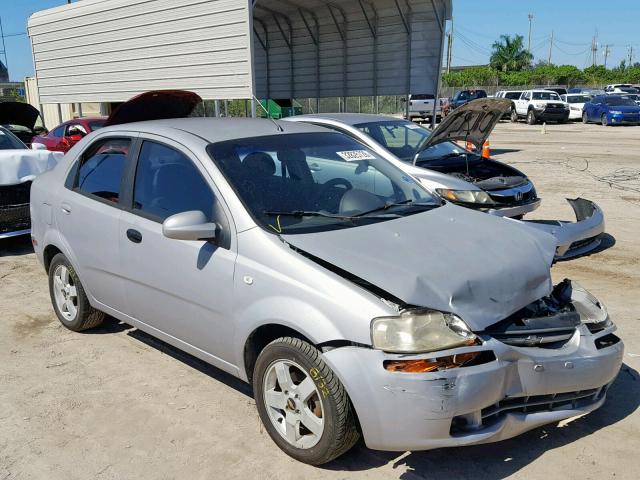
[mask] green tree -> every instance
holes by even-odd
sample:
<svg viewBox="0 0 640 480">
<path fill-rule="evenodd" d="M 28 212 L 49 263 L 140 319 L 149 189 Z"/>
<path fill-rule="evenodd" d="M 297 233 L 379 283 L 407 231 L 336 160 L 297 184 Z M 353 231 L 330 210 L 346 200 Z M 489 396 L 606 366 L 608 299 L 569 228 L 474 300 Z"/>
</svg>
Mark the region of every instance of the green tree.
<svg viewBox="0 0 640 480">
<path fill-rule="evenodd" d="M 509 35 L 501 35 L 499 40 L 495 42 L 492 47 L 492 54 L 490 58 L 491 67 L 502 72 L 520 71 L 530 66 L 534 56 L 529 51 L 524 48 L 524 37 L 520 35 L 511 36 Z"/>
</svg>

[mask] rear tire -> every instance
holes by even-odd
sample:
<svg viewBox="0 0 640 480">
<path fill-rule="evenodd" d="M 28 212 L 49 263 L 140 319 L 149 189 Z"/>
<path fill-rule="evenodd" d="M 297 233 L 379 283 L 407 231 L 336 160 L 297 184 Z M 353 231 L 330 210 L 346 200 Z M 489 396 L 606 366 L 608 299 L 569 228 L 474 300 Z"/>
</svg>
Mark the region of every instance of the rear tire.
<svg viewBox="0 0 640 480">
<path fill-rule="evenodd" d="M 298 461 L 313 465 L 319 465 L 329 462 L 350 450 L 359 438 L 354 412 L 345 389 L 335 374 L 324 362 L 319 351 L 307 342 L 294 337 L 281 337 L 266 346 L 258 355 L 253 374 L 253 390 L 257 408 L 262 422 L 273 441 L 287 454 Z"/>
<path fill-rule="evenodd" d="M 62 324 L 70 330 L 77 332 L 96 327 L 102 323 L 105 317 L 104 313 L 93 308 L 90 303 L 78 276 L 74 268 L 63 254 L 59 253 L 53 258 L 49 267 L 49 287 L 52 304 L 57 317 Z"/>
<path fill-rule="evenodd" d="M 526 120 L 528 125 L 535 125 L 537 122 L 535 115 L 533 111 L 534 110 L 529 110 L 527 114 Z"/>
</svg>

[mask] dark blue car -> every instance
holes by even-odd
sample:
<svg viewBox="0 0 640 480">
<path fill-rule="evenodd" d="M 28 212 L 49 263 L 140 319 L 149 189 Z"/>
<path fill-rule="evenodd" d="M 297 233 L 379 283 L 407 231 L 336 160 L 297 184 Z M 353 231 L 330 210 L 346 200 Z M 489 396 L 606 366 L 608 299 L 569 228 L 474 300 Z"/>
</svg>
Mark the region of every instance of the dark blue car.
<svg viewBox="0 0 640 480">
<path fill-rule="evenodd" d="M 583 110 L 583 123 L 596 122 L 605 125 L 633 124 L 636 125 L 640 124 L 640 107 L 630 98 L 619 95 L 600 95 L 592 98 L 590 102 L 585 103 Z"/>
<path fill-rule="evenodd" d="M 452 110 L 461 106 L 462 106 L 471 101 L 474 100 L 487 97 L 486 91 L 482 90 L 461 90 L 456 93 L 449 101 L 449 108 Z"/>
</svg>

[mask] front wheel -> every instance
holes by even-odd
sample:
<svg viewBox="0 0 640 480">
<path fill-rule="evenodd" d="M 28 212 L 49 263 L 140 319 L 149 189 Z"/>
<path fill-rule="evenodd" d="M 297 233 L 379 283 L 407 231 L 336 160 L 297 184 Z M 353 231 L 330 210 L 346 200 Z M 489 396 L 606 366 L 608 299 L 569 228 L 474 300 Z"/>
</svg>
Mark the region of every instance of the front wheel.
<svg viewBox="0 0 640 480">
<path fill-rule="evenodd" d="M 588 116 L 586 112 L 583 112 L 582 117 L 582 121 L 584 124 L 588 124 L 589 123 L 588 118 Z"/>
<path fill-rule="evenodd" d="M 312 465 L 320 465 L 335 459 L 349 450 L 359 438 L 355 417 L 348 395 L 338 378 L 322 359 L 320 353 L 315 347 L 300 339 L 289 337 L 283 337 L 273 341 L 263 349 L 258 357 L 253 374 L 253 387 L 256 404 L 261 420 L 273 441 L 287 454 L 297 460 Z"/>
<path fill-rule="evenodd" d="M 536 119 L 533 110 L 529 110 L 527 114 L 527 124 L 530 125 L 535 125 L 536 123 Z"/>
<path fill-rule="evenodd" d="M 601 118 L 601 122 L 602 126 L 608 126 L 609 124 L 606 114 L 602 114 Z"/>
<path fill-rule="evenodd" d="M 515 108 L 512 108 L 511 111 L 510 117 L 510 121 L 513 123 L 517 123 L 518 121 L 518 116 L 517 112 Z"/>
</svg>

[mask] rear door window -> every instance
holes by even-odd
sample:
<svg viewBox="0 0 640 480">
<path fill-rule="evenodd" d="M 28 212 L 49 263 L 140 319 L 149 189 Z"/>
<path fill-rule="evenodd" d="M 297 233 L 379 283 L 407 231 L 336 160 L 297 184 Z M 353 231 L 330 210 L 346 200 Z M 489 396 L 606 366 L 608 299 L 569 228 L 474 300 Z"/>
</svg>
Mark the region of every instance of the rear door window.
<svg viewBox="0 0 640 480">
<path fill-rule="evenodd" d="M 77 173 L 77 177 L 74 186 L 75 190 L 86 195 L 97 198 L 110 203 L 118 203 L 120 199 L 121 187 L 124 172 L 131 143 L 131 139 L 115 138 L 101 140 L 93 144 L 83 156 Z"/>
</svg>

